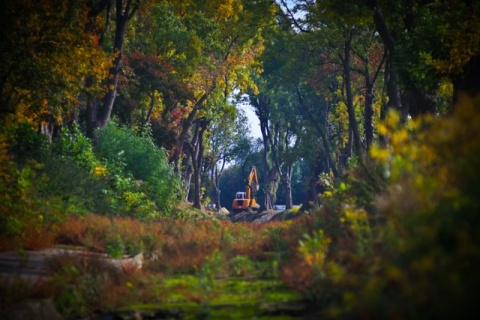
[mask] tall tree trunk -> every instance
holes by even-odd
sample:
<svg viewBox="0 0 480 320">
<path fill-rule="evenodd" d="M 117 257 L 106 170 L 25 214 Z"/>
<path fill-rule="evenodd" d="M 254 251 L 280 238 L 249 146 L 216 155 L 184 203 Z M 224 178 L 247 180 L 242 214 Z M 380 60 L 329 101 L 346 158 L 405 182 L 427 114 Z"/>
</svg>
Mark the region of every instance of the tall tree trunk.
<svg viewBox="0 0 480 320">
<path fill-rule="evenodd" d="M 273 166 L 268 170 L 266 170 L 265 177 L 265 190 L 264 201 L 260 205 L 260 211 L 273 209 L 276 201 L 276 194 L 278 189 L 279 179 L 278 171 Z"/>
<path fill-rule="evenodd" d="M 373 123 L 374 109 L 373 105 L 374 99 L 374 85 L 376 81 L 385 62 L 386 54 L 384 53 L 381 61 L 372 77 L 370 75 L 370 64 L 368 54 L 364 60 L 365 66 L 365 83 L 366 87 L 365 100 L 365 104 L 364 123 L 365 131 L 366 149 L 369 150 L 373 142 L 374 128 Z"/>
<path fill-rule="evenodd" d="M 480 94 L 480 54 L 477 54 L 470 59 L 468 63 L 464 66 L 461 74 L 457 76 L 453 79 L 454 92 L 453 97 L 453 103 L 456 104 L 458 103 L 460 99 L 462 94 L 467 96 L 474 97 Z"/>
<path fill-rule="evenodd" d="M 97 123 L 98 101 L 95 97 L 91 97 L 87 99 L 86 110 L 85 109 L 86 130 L 86 134 L 90 139 L 94 139 L 95 130 L 97 127 L 96 123 Z M 87 87 L 89 86 L 88 84 L 91 80 L 92 81 L 89 77 L 87 80 Z"/>
<path fill-rule="evenodd" d="M 106 16 L 105 29 L 102 33 L 99 38 L 99 46 L 103 46 L 105 30 L 109 28 L 110 24 L 110 20 L 111 0 L 102 0 L 94 4 L 92 2 L 88 2 L 89 6 L 89 17 L 88 22 L 85 27 L 85 31 L 88 33 L 92 33 L 95 32 L 96 22 L 97 17 L 103 12 L 106 11 Z M 94 132 L 97 127 L 98 99 L 95 97 L 87 95 L 86 102 L 85 118 L 86 124 L 86 134 L 88 138 L 94 139 Z M 95 85 L 93 77 L 87 76 L 85 83 L 87 89 Z"/>
<path fill-rule="evenodd" d="M 221 197 L 220 180 L 220 175 L 217 166 L 215 166 L 214 169 L 214 182 L 215 200 L 214 198 L 216 210 L 219 211 L 221 210 L 221 200 L 220 202 Z"/>
<path fill-rule="evenodd" d="M 326 132 L 328 129 L 322 125 L 319 121 L 316 121 L 316 119 L 312 113 L 309 108 L 305 103 L 300 91 L 298 87 L 296 88 L 297 98 L 300 106 L 307 114 L 309 119 L 315 127 L 321 138 L 322 145 L 324 148 L 326 155 L 327 168 L 326 169 L 328 173 L 331 169 L 335 176 L 338 176 L 338 171 L 334 161 L 332 160 L 331 149 L 328 140 L 327 134 Z M 329 116 L 325 115 L 327 117 Z"/>
<path fill-rule="evenodd" d="M 365 117 L 364 121 L 365 133 L 366 147 L 368 151 L 373 141 L 373 131 L 374 133 L 373 122 L 374 111 L 373 104 L 374 97 L 373 88 L 373 84 L 367 74 L 365 102 Z"/>
<path fill-rule="evenodd" d="M 213 178 L 214 178 L 215 198 L 215 205 L 218 211 L 222 210 L 221 209 L 221 194 L 220 183 L 220 179 L 225 168 L 226 162 L 226 158 L 224 157 L 221 159 L 222 163 L 220 170 L 216 164 L 214 166 Z"/>
<path fill-rule="evenodd" d="M 348 37 L 349 38 L 345 41 L 344 60 L 343 62 L 344 66 L 344 76 L 345 86 L 347 98 L 347 109 L 349 121 L 349 126 L 351 130 L 353 135 L 354 147 L 355 153 L 360 163 L 364 163 L 364 153 L 357 122 L 354 109 L 352 88 L 351 85 L 350 64 L 351 54 L 351 44 L 353 33 L 354 32 L 350 31 Z"/>
<path fill-rule="evenodd" d="M 193 173 L 194 185 L 193 202 L 193 206 L 198 209 L 201 209 L 201 174 L 203 159 L 204 147 L 203 142 L 203 138 L 205 130 L 207 129 L 208 121 L 204 120 L 197 121 L 194 138 L 191 144 L 191 154 Z"/>
<path fill-rule="evenodd" d="M 210 93 L 215 89 L 213 85 L 208 92 L 204 93 L 196 103 L 192 110 L 189 114 L 186 119 L 183 120 L 182 125 L 182 129 L 177 143 L 175 147 L 172 155 L 169 160 L 174 166 L 174 170 L 177 174 L 180 171 L 179 166 L 179 162 L 184 150 L 186 143 L 187 143 L 188 133 L 195 121 L 197 112 L 203 108 L 203 105 Z"/>
<path fill-rule="evenodd" d="M 287 210 L 292 209 L 293 205 L 292 192 L 292 186 L 291 182 L 292 172 L 292 165 L 286 165 L 286 166 L 283 179 L 285 196 L 285 205 Z"/>
<path fill-rule="evenodd" d="M 121 72 L 121 65 L 124 45 L 128 21 L 131 19 L 138 8 L 139 2 L 134 0 L 127 0 L 125 9 L 123 5 L 124 1 L 122 0 L 116 0 L 116 25 L 113 49 L 113 53 L 115 57 L 112 68 L 110 68 L 107 84 L 107 92 L 103 99 L 103 105 L 98 111 L 99 113 L 97 117 L 97 126 L 101 128 L 105 126 L 109 120 L 113 107 L 114 102 L 117 94 L 118 78 Z"/>
<path fill-rule="evenodd" d="M 402 110 L 401 95 L 401 91 L 399 85 L 399 80 L 398 75 L 394 69 L 392 65 L 392 53 L 388 51 L 386 59 L 386 63 L 385 72 L 387 91 L 388 101 L 386 105 L 386 113 L 391 107 L 398 111 L 403 113 Z"/>
<path fill-rule="evenodd" d="M 256 112 L 260 122 L 260 128 L 262 136 L 263 146 L 262 162 L 264 173 L 264 201 L 260 205 L 260 211 L 272 209 L 275 203 L 279 180 L 278 171 L 276 167 L 270 162 L 272 144 L 271 146 L 271 134 L 269 129 L 270 111 L 269 98 L 263 95 L 260 95 L 255 97 L 251 104 L 256 108 Z"/>
<path fill-rule="evenodd" d="M 105 127 L 110 118 L 117 92 L 118 78 L 121 72 L 121 64 L 124 44 L 128 22 L 133 16 L 138 9 L 140 2 L 135 0 L 116 0 L 115 10 L 116 12 L 115 37 L 114 35 L 113 53 L 115 57 L 113 61 L 113 66 L 109 69 L 109 73 L 107 81 L 107 92 L 102 100 L 102 104 L 100 107 L 95 100 L 88 103 L 86 112 L 87 114 L 87 134 L 93 137 L 94 129 Z M 107 3 L 107 8 L 110 1 L 101 1 Z M 126 4 L 124 8 L 124 3 Z"/>
<path fill-rule="evenodd" d="M 317 208 L 320 204 L 317 192 L 317 186 L 318 178 L 319 174 L 325 170 L 322 168 L 321 161 L 317 161 L 317 165 L 313 168 L 311 170 L 310 176 L 307 182 L 307 188 L 306 192 L 307 196 L 304 203 L 302 205 L 302 212 L 310 209 L 313 207 Z"/>
<path fill-rule="evenodd" d="M 155 98 L 155 93 L 151 93 L 150 98 L 150 105 L 147 113 L 142 123 L 142 127 L 145 127 L 150 121 L 150 119 L 153 113 L 155 106 L 157 103 L 156 96 Z"/>
<path fill-rule="evenodd" d="M 401 97 L 398 74 L 392 65 L 395 56 L 396 48 L 396 42 L 389 30 L 382 12 L 379 7 L 377 0 L 367 0 L 367 4 L 373 11 L 373 16 L 376 27 L 385 46 L 385 57 L 386 61 L 385 72 L 387 87 L 388 102 L 386 106 L 387 108 L 393 107 L 403 114 L 402 110 Z"/>
</svg>

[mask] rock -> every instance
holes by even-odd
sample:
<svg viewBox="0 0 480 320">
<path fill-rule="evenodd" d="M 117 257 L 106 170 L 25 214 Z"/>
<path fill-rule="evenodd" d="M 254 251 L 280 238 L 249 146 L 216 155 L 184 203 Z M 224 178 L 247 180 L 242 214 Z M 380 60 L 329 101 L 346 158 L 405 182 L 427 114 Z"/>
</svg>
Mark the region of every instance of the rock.
<svg viewBox="0 0 480 320">
<path fill-rule="evenodd" d="M 220 213 L 225 214 L 229 214 L 229 211 L 224 207 L 223 206 L 220 210 Z"/>
</svg>

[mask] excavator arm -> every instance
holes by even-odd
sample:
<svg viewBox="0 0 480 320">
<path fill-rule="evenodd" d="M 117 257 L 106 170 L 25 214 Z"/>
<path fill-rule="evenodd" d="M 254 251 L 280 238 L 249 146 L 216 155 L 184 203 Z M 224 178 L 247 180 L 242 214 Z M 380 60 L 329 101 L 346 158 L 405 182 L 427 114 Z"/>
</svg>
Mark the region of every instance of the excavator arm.
<svg viewBox="0 0 480 320">
<path fill-rule="evenodd" d="M 256 168 L 257 167 L 253 166 L 248 178 L 246 189 L 248 199 L 252 199 L 252 189 L 255 189 L 255 191 L 258 191 L 259 187 L 258 182 L 258 178 Z"/>
</svg>

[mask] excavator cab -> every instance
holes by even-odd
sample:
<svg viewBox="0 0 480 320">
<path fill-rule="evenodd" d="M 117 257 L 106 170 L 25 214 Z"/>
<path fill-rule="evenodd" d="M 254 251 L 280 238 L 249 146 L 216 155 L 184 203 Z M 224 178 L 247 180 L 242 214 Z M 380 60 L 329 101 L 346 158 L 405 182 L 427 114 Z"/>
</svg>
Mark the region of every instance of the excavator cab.
<svg viewBox="0 0 480 320">
<path fill-rule="evenodd" d="M 259 188 L 258 181 L 257 173 L 255 168 L 253 166 L 246 185 L 246 191 L 244 192 L 241 191 L 237 192 L 232 204 L 232 208 L 234 212 L 240 212 L 248 209 L 249 207 L 254 209 L 258 207 L 254 196 L 252 190 L 257 192 Z"/>
<path fill-rule="evenodd" d="M 247 197 L 246 192 L 237 192 L 236 195 L 235 199 L 240 200 L 247 199 Z"/>
</svg>

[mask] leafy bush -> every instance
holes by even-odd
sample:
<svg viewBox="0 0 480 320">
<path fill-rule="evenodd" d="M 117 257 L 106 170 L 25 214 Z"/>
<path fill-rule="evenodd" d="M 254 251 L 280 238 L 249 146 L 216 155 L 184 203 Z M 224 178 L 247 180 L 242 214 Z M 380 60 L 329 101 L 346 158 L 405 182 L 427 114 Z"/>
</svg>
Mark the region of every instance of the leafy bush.
<svg viewBox="0 0 480 320">
<path fill-rule="evenodd" d="M 7 134 L 9 142 L 9 153 L 14 156 L 16 163 L 23 165 L 29 160 L 41 161 L 48 151 L 48 139 L 42 134 L 38 133 L 30 123 L 21 123 L 12 125 L 7 128 Z"/>
<path fill-rule="evenodd" d="M 53 141 L 52 148 L 53 153 L 62 157 L 71 159 L 77 166 L 92 170 L 99 164 L 95 157 L 91 140 L 82 133 L 77 125 L 75 124 L 70 128 L 63 127 L 58 137 Z"/>
<path fill-rule="evenodd" d="M 38 249 L 52 244 L 53 239 L 47 238 L 47 233 L 60 223 L 67 214 L 100 210 L 106 206 L 104 192 L 106 186 L 106 178 L 94 175 L 93 167 L 97 162 L 92 151 L 91 142 L 81 134 L 77 127 L 70 131 L 63 132 L 53 143 L 52 148 L 48 147 L 47 140 L 42 134 L 35 132 L 29 124 L 17 124 L 2 130 L 0 156 L 1 160 L 0 173 L 0 228 L 1 234 L 10 237 L 10 241 L 2 238 L 0 246 L 6 249 L 11 247 L 32 248 Z M 48 232 L 43 234 L 40 229 L 44 229 Z"/>
<path fill-rule="evenodd" d="M 137 189 L 132 193 L 128 193 L 128 190 L 123 190 L 122 198 L 127 202 L 136 202 L 135 206 L 146 206 L 147 210 L 155 205 L 161 210 L 165 212 L 169 212 L 178 198 L 180 191 L 178 180 L 168 163 L 165 151 L 156 147 L 150 137 L 139 137 L 134 135 L 134 133 L 126 128 L 120 127 L 114 124 L 110 124 L 106 127 L 98 132 L 98 146 L 96 150 L 99 158 L 105 159 L 108 165 L 119 168 L 118 175 L 126 177 L 131 174 L 133 178 L 142 181 L 136 181 L 135 184 L 140 185 L 141 192 Z M 124 166 L 124 170 L 120 169 Z"/>
<path fill-rule="evenodd" d="M 89 212 L 101 212 L 107 207 L 104 191 L 108 186 L 106 178 L 94 176 L 89 169 L 83 166 L 79 166 L 74 157 L 63 157 L 52 155 L 47 159 L 37 175 L 33 178 L 41 198 L 47 199 L 50 197 L 55 197 L 62 200 L 63 207 L 62 211 L 66 214 L 76 213 L 81 214 Z"/>
<path fill-rule="evenodd" d="M 397 113 L 391 113 L 378 130 L 390 141 L 385 147 L 373 147 L 371 154 L 379 166 L 365 171 L 355 171 L 347 182 L 325 195 L 323 208 L 314 215 L 315 221 L 311 223 L 321 231 L 310 231 L 297 246 L 296 257 L 282 268 L 282 279 L 322 307 L 328 317 L 341 318 L 450 318 L 463 318 L 476 309 L 480 279 L 477 268 L 480 258 L 480 219 L 478 214 L 480 207 L 478 152 L 480 148 L 480 98 L 472 101 L 464 101 L 449 118 L 434 118 L 430 116 L 410 121 L 403 126 Z M 369 170 L 383 173 L 383 180 L 374 175 L 364 175 Z"/>
</svg>

